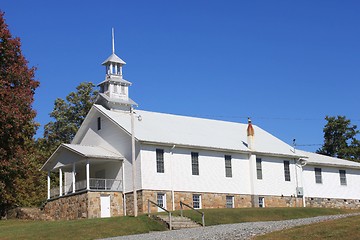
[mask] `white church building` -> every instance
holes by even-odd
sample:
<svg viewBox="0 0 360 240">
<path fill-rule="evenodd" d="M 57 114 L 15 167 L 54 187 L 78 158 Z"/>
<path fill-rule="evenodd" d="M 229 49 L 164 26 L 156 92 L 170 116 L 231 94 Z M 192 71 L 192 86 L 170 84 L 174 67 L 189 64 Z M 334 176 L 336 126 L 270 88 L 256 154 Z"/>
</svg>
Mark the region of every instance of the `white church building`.
<svg viewBox="0 0 360 240">
<path fill-rule="evenodd" d="M 134 213 L 134 189 L 139 214 L 147 211 L 147 203 L 150 199 L 169 210 L 178 210 L 182 201 L 196 208 L 292 207 L 333 207 L 356 208 L 360 206 L 360 163 L 325 156 L 295 149 L 258 126 L 252 124 L 250 120 L 246 123 L 231 122 L 161 113 L 134 109 L 137 105 L 129 96 L 130 82 L 124 79 L 122 69 L 126 63 L 116 55 L 113 46 L 113 53 L 103 63 L 106 69 L 105 80 L 99 83 L 100 91 L 97 101 L 87 115 L 71 144 L 61 144 L 43 166 L 42 170 L 48 172 L 48 200 L 44 211 L 54 219 L 69 219 L 120 216 Z M 59 177 L 59 186 L 51 186 L 51 174 L 55 172 Z"/>
</svg>

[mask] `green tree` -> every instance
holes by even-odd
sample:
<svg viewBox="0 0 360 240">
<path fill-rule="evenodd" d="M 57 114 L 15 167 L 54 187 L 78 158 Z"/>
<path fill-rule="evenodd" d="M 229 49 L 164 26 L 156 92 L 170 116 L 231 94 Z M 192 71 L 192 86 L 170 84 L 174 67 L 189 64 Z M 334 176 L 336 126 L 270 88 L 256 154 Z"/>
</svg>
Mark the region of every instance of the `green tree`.
<svg viewBox="0 0 360 240">
<path fill-rule="evenodd" d="M 4 18 L 4 13 L 0 11 L 0 215 L 4 214 L 6 210 L 16 204 L 17 199 L 16 178 L 24 176 L 28 161 L 27 155 L 33 144 L 33 137 L 36 131 L 37 126 L 34 120 L 36 113 L 32 108 L 32 104 L 34 99 L 35 90 L 40 83 L 34 79 L 35 67 L 28 68 L 28 62 L 22 54 L 20 39 L 12 37 Z"/>
<path fill-rule="evenodd" d="M 97 95 L 97 91 L 94 91 L 94 84 L 90 82 L 84 82 L 76 87 L 77 91 L 76 92 L 72 92 L 67 96 L 65 100 L 59 98 L 55 100 L 54 108 L 50 115 L 56 121 L 52 121 L 45 125 L 44 130 L 44 138 L 39 140 L 39 142 L 43 142 L 39 145 L 45 146 L 43 150 L 54 151 L 57 146 L 62 143 L 70 143 L 77 131 L 80 127 L 88 112 L 95 101 Z"/>
<path fill-rule="evenodd" d="M 333 116 L 326 116 L 327 122 L 323 130 L 324 134 L 324 145 L 316 152 L 324 155 L 336 157 L 351 160 L 356 161 L 360 160 L 360 141 L 355 137 L 359 132 L 356 125 L 352 125 L 350 120 L 343 116 L 331 117 Z"/>
</svg>

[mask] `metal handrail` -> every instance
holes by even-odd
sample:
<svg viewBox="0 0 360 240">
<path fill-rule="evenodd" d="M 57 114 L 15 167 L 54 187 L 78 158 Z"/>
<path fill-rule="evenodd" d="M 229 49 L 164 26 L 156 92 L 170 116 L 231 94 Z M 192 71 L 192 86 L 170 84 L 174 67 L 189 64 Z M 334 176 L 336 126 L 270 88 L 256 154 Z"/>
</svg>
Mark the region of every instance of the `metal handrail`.
<svg viewBox="0 0 360 240">
<path fill-rule="evenodd" d="M 204 215 L 205 216 L 204 212 L 202 212 L 185 203 L 181 201 L 180 202 L 180 207 L 181 217 L 183 217 L 183 205 L 187 206 L 187 207 L 196 212 L 202 215 L 202 226 L 205 227 L 205 219 Z"/>
<path fill-rule="evenodd" d="M 172 216 L 171 212 L 164 208 L 160 206 L 156 203 L 148 199 L 148 217 L 150 217 L 151 210 L 150 203 L 154 205 L 168 213 L 169 219 L 169 229 L 172 230 Z"/>
</svg>

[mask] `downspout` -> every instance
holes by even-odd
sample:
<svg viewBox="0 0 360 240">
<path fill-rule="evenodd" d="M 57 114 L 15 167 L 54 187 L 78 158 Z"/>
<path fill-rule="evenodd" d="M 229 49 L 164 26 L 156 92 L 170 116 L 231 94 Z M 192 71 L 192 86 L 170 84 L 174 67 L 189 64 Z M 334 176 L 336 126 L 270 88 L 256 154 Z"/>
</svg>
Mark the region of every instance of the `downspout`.
<svg viewBox="0 0 360 240">
<path fill-rule="evenodd" d="M 174 194 L 173 179 L 172 160 L 173 162 L 173 149 L 177 146 L 175 145 L 174 144 L 170 150 L 171 157 L 170 158 L 171 177 L 171 193 L 172 197 L 171 195 L 172 201 L 172 211 L 175 211 L 175 205 Z"/>
<path fill-rule="evenodd" d="M 123 215 L 126 216 L 126 210 L 127 210 L 126 206 L 126 202 L 125 187 L 125 171 L 124 167 L 125 169 L 124 159 L 122 162 L 122 187 L 123 203 Z"/>
<path fill-rule="evenodd" d="M 250 150 L 249 156 L 249 160 L 250 180 L 250 187 L 251 203 L 252 207 L 255 207 L 255 181 L 256 161 L 256 157 L 253 153 L 254 149 L 254 129 L 250 118 L 248 118 L 247 137 L 247 142 L 249 151 Z"/>
</svg>

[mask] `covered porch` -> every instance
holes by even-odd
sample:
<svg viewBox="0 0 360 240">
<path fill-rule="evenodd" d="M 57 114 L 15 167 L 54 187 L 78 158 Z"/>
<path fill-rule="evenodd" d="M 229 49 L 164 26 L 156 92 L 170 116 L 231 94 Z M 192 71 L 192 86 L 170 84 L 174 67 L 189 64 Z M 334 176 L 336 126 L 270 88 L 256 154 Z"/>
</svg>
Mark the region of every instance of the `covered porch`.
<svg viewBox="0 0 360 240">
<path fill-rule="evenodd" d="M 47 199 L 51 199 L 86 191 L 100 191 L 123 192 L 123 184 L 124 174 L 123 161 L 124 157 L 119 153 L 110 151 L 101 147 L 66 144 L 62 144 L 58 148 L 41 169 L 48 172 L 47 179 Z"/>
</svg>

